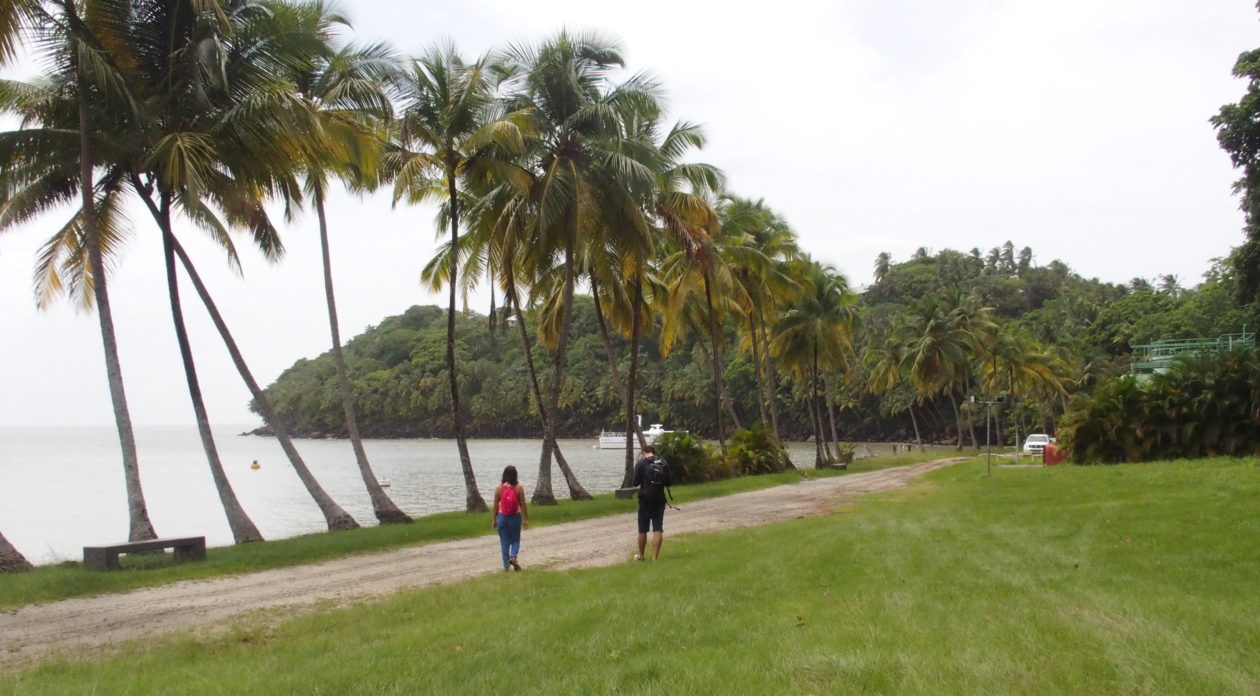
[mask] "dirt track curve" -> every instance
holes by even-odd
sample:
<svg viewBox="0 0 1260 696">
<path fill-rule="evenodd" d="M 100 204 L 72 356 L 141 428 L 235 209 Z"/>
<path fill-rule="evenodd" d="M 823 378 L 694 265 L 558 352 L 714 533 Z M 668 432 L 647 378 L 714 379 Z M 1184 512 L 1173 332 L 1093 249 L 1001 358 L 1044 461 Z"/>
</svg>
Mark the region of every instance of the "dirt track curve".
<svg viewBox="0 0 1260 696">
<path fill-rule="evenodd" d="M 16 665 L 52 652 L 95 650 L 126 641 L 181 630 L 204 629 L 257 610 L 282 608 L 292 613 L 322 603 L 346 604 L 409 589 L 454 582 L 500 570 L 497 539 L 478 537 L 227 577 L 183 582 L 122 593 L 61 601 L 0 612 L 0 663 Z M 681 512 L 671 511 L 666 516 L 667 535 L 702 533 L 828 514 L 857 496 L 903 487 L 925 473 L 962 460 L 955 458 L 863 473 L 807 481 L 686 504 Z M 604 566 L 626 561 L 633 552 L 633 512 L 527 530 L 523 537 L 522 560 L 531 568 L 561 569 Z"/>
</svg>

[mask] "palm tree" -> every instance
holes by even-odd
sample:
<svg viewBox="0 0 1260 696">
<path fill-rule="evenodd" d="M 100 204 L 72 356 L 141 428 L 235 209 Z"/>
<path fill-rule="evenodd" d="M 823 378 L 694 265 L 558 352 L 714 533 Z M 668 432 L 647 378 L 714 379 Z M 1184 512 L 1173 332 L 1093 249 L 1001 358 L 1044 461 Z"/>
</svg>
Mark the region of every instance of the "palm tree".
<svg viewBox="0 0 1260 696">
<path fill-rule="evenodd" d="M 884 335 L 868 334 L 870 339 L 863 352 L 867 366 L 868 374 L 867 388 L 875 395 L 894 393 L 895 409 L 889 409 L 894 413 L 899 412 L 902 404 L 909 411 L 917 445 L 922 449 L 922 440 L 918 420 L 913 408 L 919 396 L 897 398 L 896 392 L 905 392 L 904 383 L 908 366 L 904 356 L 905 344 L 897 340 L 898 330 L 894 329 Z"/>
<path fill-rule="evenodd" d="M 874 279 L 876 283 L 880 283 L 887 275 L 891 266 L 891 255 L 887 252 L 881 252 L 876 259 L 874 267 Z"/>
<path fill-rule="evenodd" d="M 766 316 L 776 316 L 780 308 L 791 303 L 802 287 L 788 271 L 790 263 L 798 259 L 801 253 L 791 229 L 783 219 L 760 200 L 754 201 L 727 194 L 720 209 L 723 230 L 737 230 L 747 251 L 732 258 L 733 274 L 748 302 L 740 310 L 748 323 L 741 345 L 751 350 L 754 360 L 761 420 L 771 424 L 774 435 L 778 440 L 777 378 L 770 355 Z"/>
<path fill-rule="evenodd" d="M 281 242 L 264 208 L 264 195 L 272 191 L 292 202 L 301 199 L 294 175 L 304 149 L 300 134 L 318 131 L 318 124 L 291 86 L 279 78 L 295 57 L 286 41 L 288 28 L 277 23 L 275 15 L 250 0 L 223 0 L 217 3 L 147 1 L 136 13 L 142 20 L 131 29 L 129 59 L 134 65 L 129 83 L 145 105 L 141 119 L 122 125 L 128 137 L 114 165 L 149 209 L 162 234 L 172 311 L 200 434 L 217 481 L 221 472 L 182 320 L 175 267 L 177 256 L 211 317 L 257 407 L 270 424 L 300 479 L 319 507 L 330 530 L 357 528 L 355 520 L 331 499 L 309 471 L 250 371 L 208 292 L 174 234 L 171 220 L 177 210 L 213 235 L 226 251 L 230 262 L 236 264 L 236 252 L 227 234 L 228 226 L 247 228 L 264 254 L 275 260 L 282 252 Z"/>
<path fill-rule="evenodd" d="M 405 196 L 415 204 L 431 198 L 444 198 L 450 231 L 449 269 L 446 280 L 449 285 L 446 360 L 456 441 L 466 488 L 466 510 L 477 513 L 487 509 L 477 487 L 468 448 L 459 391 L 457 366 L 455 358 L 455 319 L 457 308 L 460 215 L 459 178 L 469 175 L 484 150 L 496 145 L 520 145 L 522 138 L 519 120 L 493 119 L 494 97 L 492 80 L 494 67 L 487 55 L 467 65 L 450 43 L 432 47 L 402 74 L 399 81 L 404 104 L 398 131 L 400 158 L 394 196 L 396 202 Z"/>
<path fill-rule="evenodd" d="M 65 288 L 56 267 L 60 247 L 56 240 L 73 240 L 86 246 L 86 260 L 81 253 L 66 271 L 78 284 L 79 294 L 85 304 L 95 304 L 102 335 L 108 382 L 119 436 L 128 501 L 130 541 L 156 538 L 141 488 L 134 435 L 127 406 L 108 293 L 103 248 L 118 238 L 103 239 L 95 195 L 93 148 L 101 131 L 93 128 L 92 106 L 125 104 L 128 100 L 105 51 L 126 41 L 118 32 L 126 3 L 100 3 L 92 27 L 84 21 L 73 2 L 62 1 L 59 14 L 46 13 L 41 2 L 26 0 L 6 4 L 0 11 L 0 63 L 12 56 L 20 28 L 29 28 L 37 45 L 42 45 L 58 67 L 55 73 L 36 86 L 7 82 L 0 98 L 0 110 L 22 117 L 23 129 L 0 135 L 0 161 L 6 162 L 0 185 L 0 231 L 38 215 L 57 203 L 68 202 L 78 192 L 81 209 L 45 249 L 42 261 L 44 288 L 54 293 Z M 51 292 L 42 292 L 40 306 L 51 300 Z M 35 123 L 42 128 L 26 128 Z"/>
<path fill-rule="evenodd" d="M 913 304 L 906 323 L 901 329 L 901 337 L 906 345 L 904 359 L 907 363 L 907 372 L 923 399 L 939 394 L 945 394 L 953 408 L 957 430 L 957 447 L 961 449 L 963 440 L 961 415 L 958 401 L 954 398 L 969 379 L 971 358 L 977 353 L 976 342 L 977 333 L 991 326 L 992 308 L 971 306 L 960 291 L 954 290 L 942 297 L 926 296 Z"/>
<path fill-rule="evenodd" d="M 538 136 L 526 160 L 532 179 L 525 192 L 533 219 L 528 226 L 540 268 L 550 267 L 549 258 L 558 258 L 562 274 L 558 298 L 544 307 L 542 339 L 554 347 L 555 357 L 547 400 L 550 433 L 545 436 L 538 480 L 533 497 L 535 504 L 554 504 L 551 483 L 549 442 L 554 442 L 554 430 L 571 323 L 574 286 L 583 251 L 588 245 L 619 238 L 628 248 L 649 237 L 649 224 L 643 209 L 656 179 L 650 152 L 628 146 L 621 125 L 629 119 L 651 120 L 658 112 L 657 85 L 644 76 L 634 76 L 614 87 L 609 85 L 609 72 L 624 65 L 616 45 L 598 36 L 564 32 L 536 47 L 514 45 L 505 54 L 509 109 L 531 113 L 538 127 Z"/>
<path fill-rule="evenodd" d="M 772 350 L 790 365 L 798 376 L 808 380 L 809 400 L 812 415 L 811 422 L 816 445 L 816 467 L 821 468 L 829 464 L 824 454 L 820 382 L 823 370 L 842 370 L 853 349 L 852 342 L 857 321 L 857 296 L 849 290 L 846 279 L 833 268 L 808 260 L 801 273 L 807 288 L 795 305 L 789 309 L 778 323 Z"/>
<path fill-rule="evenodd" d="M 313 204 L 318 218 L 324 283 L 332 345 L 332 354 L 347 434 L 376 516 L 381 523 L 408 523 L 412 521 L 389 497 L 372 471 L 359 431 L 351 385 L 341 343 L 333 283 L 325 202 L 330 172 L 361 187 L 373 185 L 382 140 L 375 131 L 393 114 L 386 83 L 394 77 L 397 65 L 391 51 L 380 44 L 366 47 L 334 46 L 332 33 L 337 25 L 350 26 L 347 20 L 318 1 L 299 5 L 274 7 L 274 12 L 291 12 L 280 21 L 294 28 L 294 34 L 310 42 L 308 59 L 294 65 L 293 83 L 319 121 L 320 131 L 308 134 L 310 146 L 305 167 L 305 190 Z"/>
<path fill-rule="evenodd" d="M 630 310 L 619 312 L 621 326 L 630 339 L 630 374 L 624 393 L 627 440 L 622 487 L 630 487 L 633 475 L 633 444 L 630 437 L 631 428 L 643 440 L 636 415 L 636 395 L 641 332 L 645 325 L 645 284 L 653 287 L 659 284 L 656 280 L 645 281 L 651 271 L 656 237 L 667 237 L 684 250 L 695 252 L 719 227 L 718 216 L 709 201 L 725 186 L 725 175 L 710 164 L 682 162 L 685 155 L 704 146 L 705 138 L 700 125 L 678 121 L 662 135 L 657 118 L 631 112 L 621 121 L 629 147 L 639 147 L 650 153 L 656 170 L 656 179 L 646 210 L 655 223 L 646 236 L 631 235 L 614 237 L 614 244 L 599 248 L 602 263 L 592 264 L 589 272 L 601 333 L 605 333 L 596 281 L 601 271 L 605 274 L 604 286 L 617 290 L 611 296 L 624 300 L 613 305 Z M 610 343 L 605 337 L 611 367 L 615 366 Z"/>
</svg>

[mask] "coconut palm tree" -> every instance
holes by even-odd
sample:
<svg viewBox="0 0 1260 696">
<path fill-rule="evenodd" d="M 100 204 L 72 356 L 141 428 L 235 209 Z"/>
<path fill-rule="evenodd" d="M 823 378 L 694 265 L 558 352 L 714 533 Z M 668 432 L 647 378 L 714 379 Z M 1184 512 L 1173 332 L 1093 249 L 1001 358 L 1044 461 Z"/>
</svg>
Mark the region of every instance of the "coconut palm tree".
<svg viewBox="0 0 1260 696">
<path fill-rule="evenodd" d="M 108 48 L 125 42 L 119 31 L 127 4 L 100 2 L 92 25 L 88 25 L 73 2 L 61 2 L 52 13 L 45 11 L 43 3 L 30 1 L 6 3 L 0 11 L 0 62 L 12 56 L 19 29 L 29 28 L 35 44 L 42 47 L 57 69 L 40 83 L 27 85 L 6 81 L 0 92 L 0 110 L 21 117 L 22 129 L 0 135 L 0 160 L 6 163 L 0 178 L 0 232 L 79 195 L 80 210 L 55 236 L 42 255 L 40 305 L 46 305 L 56 293 L 66 289 L 56 263 L 61 257 L 57 240 L 73 240 L 80 252 L 65 271 L 76 285 L 83 304 L 95 306 L 101 330 L 107 377 L 119 436 L 128 501 L 130 541 L 155 538 L 140 482 L 138 458 L 122 377 L 107 286 L 103 249 L 117 241 L 118 236 L 103 237 L 95 198 L 94 149 L 102 129 L 93 120 L 93 107 L 130 105 L 116 70 L 108 58 Z"/>
<path fill-rule="evenodd" d="M 772 349 L 800 377 L 808 380 L 808 397 L 812 414 L 811 423 L 816 445 L 816 467 L 821 468 L 828 465 L 823 443 L 825 437 L 822 425 L 821 383 L 823 370 L 842 370 L 853 349 L 852 343 L 857 321 L 857 296 L 849 290 L 846 279 L 833 268 L 809 260 L 800 274 L 806 284 L 806 291 L 778 322 Z"/>
<path fill-rule="evenodd" d="M 548 258 L 556 258 L 563 273 L 557 300 L 543 306 L 541 335 L 545 344 L 554 345 L 555 360 L 549 386 L 546 411 L 553 416 L 548 426 L 554 429 L 571 322 L 574 286 L 585 247 L 611 239 L 638 240 L 649 238 L 649 223 L 644 208 L 656 179 L 651 153 L 628 145 L 621 125 L 628 119 L 651 120 L 660 110 L 657 84 L 640 74 L 614 86 L 609 83 L 610 72 L 624 65 L 617 45 L 596 35 L 562 33 L 536 47 L 515 44 L 504 53 L 508 108 L 533 114 L 539 134 L 527 158 L 529 210 L 534 216 L 529 244 L 536 245 L 540 268 L 549 267 Z M 554 431 L 545 437 L 538 481 L 533 497 L 535 504 L 553 504 L 548 443 L 554 441 Z"/>
<path fill-rule="evenodd" d="M 275 6 L 273 10 L 299 39 L 297 50 L 306 59 L 294 62 L 290 80 L 319 121 L 320 130 L 307 134 L 309 147 L 306 153 L 304 190 L 314 206 L 318 221 L 324 284 L 332 344 L 332 355 L 347 434 L 376 517 L 382 523 L 410 523 L 412 518 L 398 508 L 380 484 L 371 467 L 359 431 L 353 395 L 341 341 L 334 292 L 325 203 L 330 173 L 358 187 L 370 187 L 375 183 L 377 164 L 383 142 L 379 132 L 393 112 L 387 88 L 398 67 L 392 51 L 380 44 L 360 48 L 349 45 L 337 46 L 333 35 L 338 25 L 348 27 L 348 20 L 319 1 L 300 4 Z"/>
<path fill-rule="evenodd" d="M 614 380 L 622 394 L 625 410 L 627 437 L 622 487 L 631 486 L 634 460 L 632 432 L 643 442 L 635 400 L 637 386 L 639 350 L 642 329 L 651 322 L 645 315 L 645 308 L 652 306 L 645 298 L 645 285 L 651 294 L 660 281 L 650 278 L 657 239 L 668 239 L 684 250 L 697 250 L 718 228 L 718 216 L 709 201 L 725 186 L 725 175 L 713 165 L 681 161 L 687 154 L 704 146 L 705 140 L 702 127 L 680 120 L 663 133 L 657 118 L 631 112 L 622 119 L 622 129 L 628 148 L 638 148 L 648 153 L 656 171 L 656 182 L 646 203 L 646 211 L 653 222 L 646 237 L 635 234 L 636 228 L 626 228 L 631 234 L 610 236 L 606 245 L 589 247 L 591 254 L 586 265 L 596 309 L 598 323 Z M 630 339 L 630 360 L 628 382 L 622 387 L 606 326 L 599 289 L 608 289 L 607 297 L 617 329 Z"/>
<path fill-rule="evenodd" d="M 914 303 L 900 332 L 900 337 L 905 343 L 905 359 L 908 364 L 907 372 L 923 400 L 942 393 L 947 397 L 953 409 L 957 431 L 957 447 L 961 450 L 963 441 L 962 422 L 959 401 L 962 397 L 962 389 L 969 379 L 971 358 L 979 352 L 976 346 L 977 334 L 991 325 L 992 308 L 974 306 L 957 289 L 940 296 L 925 296 Z"/>
<path fill-rule="evenodd" d="M 251 0 L 224 0 L 208 3 L 149 1 L 135 11 L 140 20 L 130 30 L 130 85 L 145 107 L 134 123 L 119 124 L 128 137 L 115 163 L 156 221 L 162 236 L 172 310 L 198 424 L 212 470 L 221 470 L 200 395 L 190 347 L 184 332 L 174 266 L 178 258 L 219 332 L 260 413 L 271 424 L 294 469 L 320 509 L 330 530 L 357 528 L 355 520 L 331 499 L 311 474 L 251 373 L 210 295 L 173 232 L 173 215 L 178 212 L 209 233 L 224 247 L 230 263 L 236 264 L 236 250 L 227 234 L 229 227 L 248 229 L 264 254 L 276 260 L 284 249 L 263 205 L 270 192 L 292 202 L 302 197 L 294 174 L 302 162 L 303 134 L 318 131 L 319 124 L 290 85 L 281 78 L 294 56 L 286 30 L 267 8 Z"/>
<path fill-rule="evenodd" d="M 450 235 L 449 269 L 446 280 L 449 285 L 446 358 L 456 442 L 466 486 L 466 509 L 470 512 L 486 511 L 485 503 L 478 490 L 467 445 L 455 356 L 455 317 L 457 309 L 460 215 L 459 179 L 470 174 L 483 152 L 496 146 L 520 150 L 523 145 L 522 119 L 495 119 L 493 81 L 496 68 L 488 55 L 466 64 L 450 43 L 433 46 L 401 74 L 399 82 L 403 105 L 398 131 L 399 160 L 394 197 L 396 202 L 404 197 L 415 204 L 432 198 L 445 199 Z"/>
<path fill-rule="evenodd" d="M 794 235 L 787 223 L 762 201 L 726 195 L 719 210 L 723 229 L 738 233 L 743 247 L 749 250 L 731 259 L 734 280 L 740 285 L 748 303 L 740 308 L 747 324 L 742 331 L 741 349 L 751 351 L 754 361 L 761 421 L 770 423 L 776 440 L 778 436 L 777 387 L 772 358 L 768 349 L 767 316 L 775 316 L 781 307 L 788 305 L 801 290 L 801 286 L 788 271 L 790 262 L 797 260 L 801 254 Z"/>
</svg>

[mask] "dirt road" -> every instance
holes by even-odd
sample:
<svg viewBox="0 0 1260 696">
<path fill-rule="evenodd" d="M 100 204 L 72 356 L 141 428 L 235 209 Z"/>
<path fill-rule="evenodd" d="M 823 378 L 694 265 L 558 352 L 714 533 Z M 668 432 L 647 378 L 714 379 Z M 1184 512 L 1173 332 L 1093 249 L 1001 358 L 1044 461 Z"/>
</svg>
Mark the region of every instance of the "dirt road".
<svg viewBox="0 0 1260 696">
<path fill-rule="evenodd" d="M 348 604 L 407 589 L 454 582 L 500 570 L 497 539 L 481 537 L 371 554 L 300 566 L 143 589 L 125 593 L 70 600 L 0 612 L 0 663 L 12 666 L 55 652 L 93 653 L 125 641 L 174 631 L 213 628 L 232 618 L 263 609 L 284 609 L 287 616 L 320 603 Z M 686 504 L 681 512 L 669 511 L 666 520 L 667 535 L 703 533 L 827 514 L 860 495 L 903 487 L 926 472 L 963 460 L 944 459 L 909 466 L 809 481 Z M 627 561 L 633 553 L 634 512 L 533 529 L 524 533 L 522 557 L 529 571 L 544 567 L 554 569 L 604 566 Z"/>
</svg>

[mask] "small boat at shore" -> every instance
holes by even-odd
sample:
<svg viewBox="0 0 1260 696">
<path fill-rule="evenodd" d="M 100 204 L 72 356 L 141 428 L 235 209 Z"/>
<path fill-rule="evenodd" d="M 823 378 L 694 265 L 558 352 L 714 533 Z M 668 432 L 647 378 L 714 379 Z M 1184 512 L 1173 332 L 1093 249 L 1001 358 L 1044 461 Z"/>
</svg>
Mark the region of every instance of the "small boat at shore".
<svg viewBox="0 0 1260 696">
<path fill-rule="evenodd" d="M 609 431 L 605 430 L 600 433 L 597 446 L 600 449 L 624 449 L 626 444 L 626 431 Z M 645 443 L 650 445 L 655 443 L 660 436 L 674 431 L 665 429 L 663 424 L 656 423 L 649 426 L 643 433 Z"/>
</svg>

